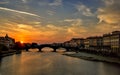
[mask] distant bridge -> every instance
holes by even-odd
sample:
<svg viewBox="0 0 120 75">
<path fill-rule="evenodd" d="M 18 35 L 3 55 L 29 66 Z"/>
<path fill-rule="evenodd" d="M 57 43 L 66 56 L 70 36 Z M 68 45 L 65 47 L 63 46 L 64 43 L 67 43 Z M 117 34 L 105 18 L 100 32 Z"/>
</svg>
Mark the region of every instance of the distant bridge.
<svg viewBox="0 0 120 75">
<path fill-rule="evenodd" d="M 46 44 L 43 44 L 33 47 L 36 48 L 41 52 L 43 48 L 48 47 L 53 49 L 53 52 L 56 52 L 57 49 L 62 48 L 66 49 L 66 51 L 76 50 L 76 51 L 80 48 L 76 47 L 72 47 L 68 46 L 58 45 Z M 31 47 L 27 48 L 25 48 L 27 52 L 28 50 L 29 52 L 29 49 L 33 48 Z"/>
</svg>

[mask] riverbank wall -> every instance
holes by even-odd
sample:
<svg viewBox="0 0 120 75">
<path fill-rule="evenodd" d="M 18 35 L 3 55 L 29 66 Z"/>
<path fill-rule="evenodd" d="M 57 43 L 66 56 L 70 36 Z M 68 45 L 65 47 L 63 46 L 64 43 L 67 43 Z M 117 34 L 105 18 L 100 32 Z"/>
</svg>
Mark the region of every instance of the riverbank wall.
<svg viewBox="0 0 120 75">
<path fill-rule="evenodd" d="M 79 52 L 83 52 L 93 54 L 102 56 L 111 57 L 120 58 L 120 57 L 119 53 L 111 52 L 113 51 L 106 49 L 108 50 L 100 49 L 80 49 L 76 51 Z"/>
<path fill-rule="evenodd" d="M 12 50 L 8 50 L 6 51 L 0 51 L 0 58 L 11 55 L 16 54 L 20 54 L 22 52 L 20 51 Z"/>
<path fill-rule="evenodd" d="M 119 64 L 120 66 L 120 58 L 112 57 L 107 56 L 109 57 L 105 56 L 103 56 L 89 53 L 83 52 L 78 52 L 76 53 L 66 53 L 62 55 L 64 55 L 77 58 L 91 61 L 101 62 L 105 62 L 110 63 Z"/>
</svg>

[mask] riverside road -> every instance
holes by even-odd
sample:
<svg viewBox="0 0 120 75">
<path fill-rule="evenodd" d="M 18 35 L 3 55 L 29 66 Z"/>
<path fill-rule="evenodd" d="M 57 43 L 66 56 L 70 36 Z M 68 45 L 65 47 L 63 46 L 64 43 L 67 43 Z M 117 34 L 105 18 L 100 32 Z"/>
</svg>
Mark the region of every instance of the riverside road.
<svg viewBox="0 0 120 75">
<path fill-rule="evenodd" d="M 22 52 L 22 54 L 13 55 L 4 57 L 0 60 L 0 75 L 120 75 L 120 67 L 119 65 L 107 63 L 101 62 L 90 61 L 76 58 L 66 56 L 62 55 L 60 54 L 62 53 L 48 52 L 37 52 L 34 51 L 30 52 Z"/>
</svg>

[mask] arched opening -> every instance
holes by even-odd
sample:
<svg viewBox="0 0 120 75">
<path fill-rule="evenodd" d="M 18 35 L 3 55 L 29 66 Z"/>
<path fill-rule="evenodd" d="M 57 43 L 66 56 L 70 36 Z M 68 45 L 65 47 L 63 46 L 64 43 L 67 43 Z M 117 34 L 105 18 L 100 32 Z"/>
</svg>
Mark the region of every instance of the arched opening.
<svg viewBox="0 0 120 75">
<path fill-rule="evenodd" d="M 56 51 L 61 53 L 67 51 L 66 48 L 59 47 L 61 48 L 57 48 Z"/>
<path fill-rule="evenodd" d="M 54 49 L 50 47 L 44 47 L 40 50 L 43 52 L 50 52 L 54 51 Z"/>
<path fill-rule="evenodd" d="M 32 52 L 36 52 L 40 50 L 37 48 L 30 48 L 29 51 Z"/>
</svg>

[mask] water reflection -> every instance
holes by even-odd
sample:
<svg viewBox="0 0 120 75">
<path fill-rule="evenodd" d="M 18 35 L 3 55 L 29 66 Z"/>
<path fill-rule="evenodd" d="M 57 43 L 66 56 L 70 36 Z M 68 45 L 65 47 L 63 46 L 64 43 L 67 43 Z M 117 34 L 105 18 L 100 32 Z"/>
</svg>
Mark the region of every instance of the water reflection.
<svg viewBox="0 0 120 75">
<path fill-rule="evenodd" d="M 37 49 L 35 53 L 35 50 L 31 50 L 30 52 L 24 52 L 20 55 L 15 55 L 4 57 L 1 62 L 0 71 L 1 75 L 119 75 L 120 71 L 120 69 L 119 65 L 115 65 L 106 63 L 98 62 L 88 61 L 76 58 L 69 57 L 61 55 L 60 53 L 52 52 L 37 52 Z"/>
<path fill-rule="evenodd" d="M 60 52 L 65 52 L 67 50 L 63 48 L 60 48 L 55 51 L 62 53 Z"/>
<path fill-rule="evenodd" d="M 36 48 L 37 49 L 29 49 L 30 52 L 38 52 L 40 50 Z"/>
<path fill-rule="evenodd" d="M 53 50 L 53 49 L 48 47 L 44 47 L 44 49 L 43 47 L 41 51 L 44 52 L 52 52 Z"/>
</svg>

